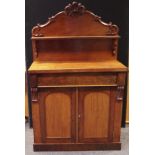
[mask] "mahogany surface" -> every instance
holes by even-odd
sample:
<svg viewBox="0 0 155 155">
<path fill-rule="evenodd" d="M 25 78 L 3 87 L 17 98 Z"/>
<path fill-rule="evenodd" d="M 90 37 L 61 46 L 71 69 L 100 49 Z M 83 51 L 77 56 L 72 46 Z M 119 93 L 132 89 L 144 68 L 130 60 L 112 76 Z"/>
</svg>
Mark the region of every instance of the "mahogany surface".
<svg viewBox="0 0 155 155">
<path fill-rule="evenodd" d="M 75 72 L 90 72 L 88 71 L 95 72 L 126 72 L 127 70 L 127 66 L 126 68 L 123 64 L 116 60 L 107 60 L 103 61 L 96 61 L 98 62 L 91 61 L 87 61 L 71 62 L 73 61 L 68 62 L 60 61 L 55 62 L 49 61 L 34 61 L 30 67 L 29 69 L 29 73 L 52 73 Z"/>
<path fill-rule="evenodd" d="M 128 70 L 127 67 L 117 60 L 117 53 L 119 34 L 119 28 L 111 23 L 106 23 L 101 20 L 102 19 L 86 9 L 81 3 L 73 2 L 65 7 L 64 11 L 60 12 L 54 16 L 50 17 L 46 24 L 41 25 L 39 24 L 32 29 L 32 40 L 33 62 L 29 69 L 30 82 L 31 88 L 32 110 L 34 137 L 34 151 L 42 151 L 85 150 L 105 150 L 109 149 L 114 150 L 121 150 L 120 135 L 123 96 L 126 75 Z"/>
</svg>

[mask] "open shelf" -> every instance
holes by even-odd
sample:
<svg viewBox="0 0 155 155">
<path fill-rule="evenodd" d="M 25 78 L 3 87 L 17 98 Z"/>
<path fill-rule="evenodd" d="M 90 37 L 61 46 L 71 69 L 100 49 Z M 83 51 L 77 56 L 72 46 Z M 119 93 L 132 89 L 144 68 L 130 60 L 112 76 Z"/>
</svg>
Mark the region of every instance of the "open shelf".
<svg viewBox="0 0 155 155">
<path fill-rule="evenodd" d="M 54 36 L 40 37 L 33 37 L 30 39 L 35 40 L 48 40 L 63 39 L 112 39 L 119 38 L 121 37 L 117 35 L 113 36 L 109 36 L 111 35 L 107 36 Z"/>
</svg>

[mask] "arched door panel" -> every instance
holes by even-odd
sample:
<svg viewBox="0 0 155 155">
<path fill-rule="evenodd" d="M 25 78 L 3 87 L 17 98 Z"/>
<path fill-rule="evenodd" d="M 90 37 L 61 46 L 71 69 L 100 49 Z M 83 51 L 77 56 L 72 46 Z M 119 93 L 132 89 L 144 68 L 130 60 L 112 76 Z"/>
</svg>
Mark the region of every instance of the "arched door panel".
<svg viewBox="0 0 155 155">
<path fill-rule="evenodd" d="M 114 91 L 109 88 L 101 87 L 97 87 L 95 88 L 80 88 L 79 91 L 79 142 L 108 142 L 111 140 L 112 136 L 112 128 L 113 120 L 112 122 L 114 112 L 113 111 L 112 104 L 114 104 L 114 102 L 112 100 L 114 95 L 115 95 Z"/>
<path fill-rule="evenodd" d="M 44 88 L 46 89 L 42 89 L 39 93 L 40 112 L 41 118 L 42 140 L 46 142 L 73 142 L 75 139 L 75 96 L 74 89 L 72 88 Z"/>
</svg>

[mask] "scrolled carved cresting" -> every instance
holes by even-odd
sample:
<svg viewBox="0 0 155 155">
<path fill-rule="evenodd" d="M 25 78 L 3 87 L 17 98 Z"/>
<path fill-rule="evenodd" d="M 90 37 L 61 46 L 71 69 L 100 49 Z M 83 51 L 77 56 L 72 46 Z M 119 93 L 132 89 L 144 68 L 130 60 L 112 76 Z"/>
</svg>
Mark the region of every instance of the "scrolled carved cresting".
<svg viewBox="0 0 155 155">
<path fill-rule="evenodd" d="M 107 25 L 109 25 L 109 29 L 108 33 L 111 35 L 117 34 L 119 30 L 117 26 L 112 24 L 112 22 L 108 22 L 110 23 Z"/>
<path fill-rule="evenodd" d="M 58 22 L 57 19 L 58 18 L 61 16 L 63 16 L 64 19 L 65 17 L 67 22 L 69 20 L 74 20 L 74 18 L 80 19 L 77 17 L 82 16 L 86 16 L 92 17 L 92 24 L 96 25 L 93 23 L 93 19 L 96 22 L 98 22 L 97 27 L 98 27 L 100 23 L 103 27 L 103 29 L 104 33 L 100 35 L 118 35 L 119 30 L 117 26 L 113 24 L 111 23 L 113 22 L 106 23 L 101 20 L 101 17 L 100 17 L 96 15 L 90 11 L 88 11 L 85 7 L 85 6 L 80 3 L 75 2 L 69 3 L 64 9 L 64 11 L 62 11 L 51 17 L 50 17 L 46 23 L 41 25 L 42 24 L 37 24 L 32 30 L 32 36 L 35 37 L 45 37 L 47 32 L 45 34 L 44 29 L 45 28 L 50 25 L 52 28 L 52 23 Z M 81 20 L 77 20 L 77 26 L 80 21 Z M 87 21 L 84 22 L 86 22 L 85 25 L 87 25 Z M 73 17 L 71 18 L 67 18 L 68 17 Z M 62 28 L 64 28 L 63 25 Z M 69 22 L 70 24 L 70 21 Z M 115 50 L 114 51 L 115 53 Z"/>
<path fill-rule="evenodd" d="M 96 15 L 89 11 L 88 11 L 91 15 L 92 13 L 95 18 L 95 21 L 100 23 L 108 27 L 107 30 L 106 35 L 117 35 L 119 31 L 119 29 L 117 25 L 113 25 L 112 22 L 109 22 L 109 25 L 108 23 L 104 23 L 101 19 L 101 17 Z"/>
<path fill-rule="evenodd" d="M 65 8 L 65 13 L 69 16 L 74 16 L 81 15 L 85 12 L 85 8 L 81 3 L 73 2 L 72 3 L 67 5 Z"/>
<path fill-rule="evenodd" d="M 38 25 L 33 28 L 36 29 L 37 31 L 37 33 L 33 34 L 33 30 L 32 28 L 32 32 L 33 36 L 38 37 L 43 37 L 44 36 L 41 32 L 40 34 L 41 26 L 40 24 L 36 24 Z"/>
</svg>

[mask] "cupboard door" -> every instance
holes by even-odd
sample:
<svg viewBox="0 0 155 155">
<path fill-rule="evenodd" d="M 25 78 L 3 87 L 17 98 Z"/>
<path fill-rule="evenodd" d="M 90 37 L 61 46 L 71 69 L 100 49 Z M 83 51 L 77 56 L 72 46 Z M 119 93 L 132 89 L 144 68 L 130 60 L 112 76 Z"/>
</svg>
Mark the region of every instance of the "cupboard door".
<svg viewBox="0 0 155 155">
<path fill-rule="evenodd" d="M 66 142 L 74 142 L 75 140 L 75 93 L 74 88 L 41 88 L 39 91 L 39 95 L 40 113 L 41 127 L 42 141 L 45 142 L 53 143 Z"/>
<path fill-rule="evenodd" d="M 79 118 L 79 142 L 105 142 L 112 141 L 113 127 L 113 122 L 115 95 L 115 91 L 110 88 L 101 87 L 97 87 L 95 88 L 80 88 L 79 91 L 79 110 L 78 114 Z"/>
</svg>

